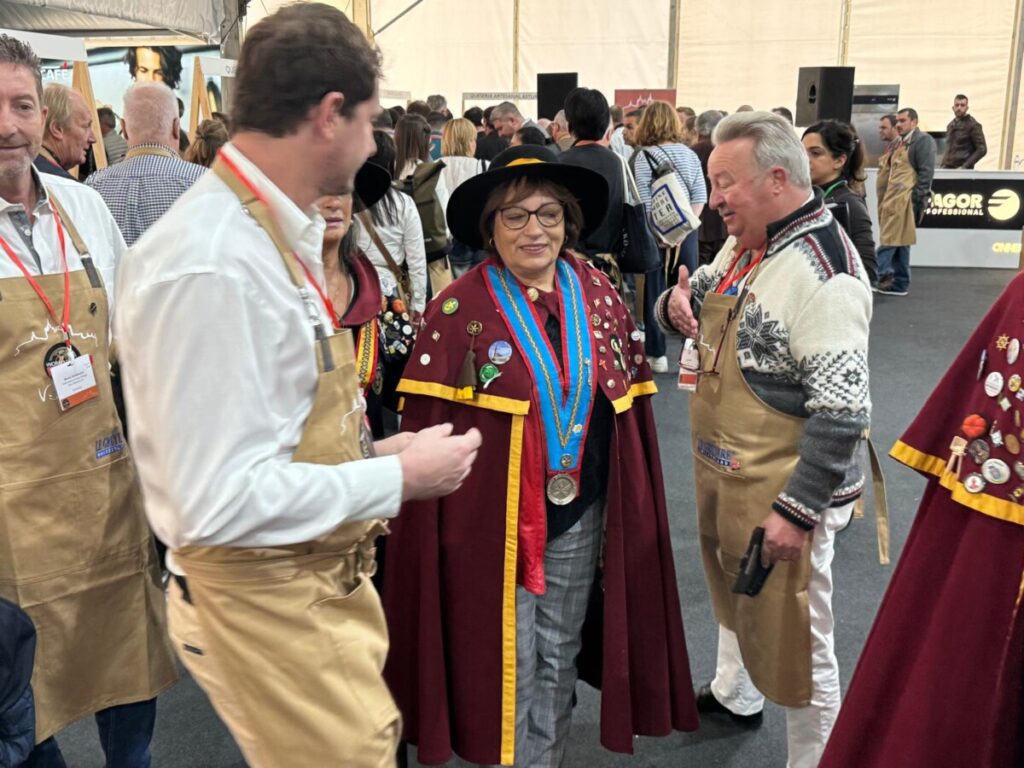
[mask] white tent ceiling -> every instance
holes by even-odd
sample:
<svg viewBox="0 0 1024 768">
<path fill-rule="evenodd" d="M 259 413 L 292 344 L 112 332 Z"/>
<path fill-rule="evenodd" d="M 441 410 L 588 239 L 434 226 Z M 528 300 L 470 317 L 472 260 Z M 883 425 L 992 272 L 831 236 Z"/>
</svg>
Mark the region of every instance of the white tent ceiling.
<svg viewBox="0 0 1024 768">
<path fill-rule="evenodd" d="M 0 0 L 0 28 L 87 38 L 88 46 L 105 45 L 124 45 L 133 39 L 159 40 L 165 44 L 197 42 L 220 43 L 224 17 L 223 0 Z"/>
</svg>

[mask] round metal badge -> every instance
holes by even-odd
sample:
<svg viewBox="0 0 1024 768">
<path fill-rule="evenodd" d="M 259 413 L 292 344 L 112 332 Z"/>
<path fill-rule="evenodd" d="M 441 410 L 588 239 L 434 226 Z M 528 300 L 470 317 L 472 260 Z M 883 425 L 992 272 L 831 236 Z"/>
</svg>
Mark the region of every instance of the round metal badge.
<svg viewBox="0 0 1024 768">
<path fill-rule="evenodd" d="M 503 340 L 492 342 L 488 350 L 488 357 L 491 362 L 497 365 L 503 365 L 509 362 L 512 356 L 512 347 L 510 343 Z"/>
<path fill-rule="evenodd" d="M 980 493 L 986 486 L 986 480 L 978 473 L 971 473 L 964 478 L 963 485 L 966 490 L 971 493 Z"/>
<path fill-rule="evenodd" d="M 1009 481 L 1011 475 L 1011 471 L 1007 463 L 999 459 L 988 459 L 982 466 L 982 475 L 987 482 L 999 485 L 1004 484 Z"/>
<path fill-rule="evenodd" d="M 984 386 L 985 393 L 991 397 L 997 397 L 1002 390 L 1004 383 L 1004 378 L 1002 374 L 997 371 L 992 371 L 986 378 Z"/>
<path fill-rule="evenodd" d="M 546 488 L 547 497 L 554 505 L 563 506 L 568 504 L 577 496 L 578 490 L 576 481 L 569 474 L 556 474 L 548 480 Z"/>
<path fill-rule="evenodd" d="M 990 448 L 988 444 L 985 440 L 979 438 L 972 441 L 968 446 L 967 451 L 976 464 L 981 465 L 990 457 Z"/>
<path fill-rule="evenodd" d="M 51 368 L 71 361 L 81 356 L 80 351 L 73 345 L 69 347 L 65 341 L 54 345 L 47 350 L 44 356 L 44 369 L 48 376 Z"/>
</svg>

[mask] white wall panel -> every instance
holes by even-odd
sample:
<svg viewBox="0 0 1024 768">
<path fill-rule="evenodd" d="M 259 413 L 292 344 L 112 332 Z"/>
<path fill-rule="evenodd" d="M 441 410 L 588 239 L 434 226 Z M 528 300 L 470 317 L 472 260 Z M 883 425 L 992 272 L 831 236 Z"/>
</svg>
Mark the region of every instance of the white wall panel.
<svg viewBox="0 0 1024 768">
<path fill-rule="evenodd" d="M 996 169 L 998 165 L 1014 12 L 1014 0 L 983 0 L 965 5 L 961 0 L 931 0 L 927 3 L 895 2 L 888 0 L 854 0 L 851 21 L 849 64 L 857 67 L 856 80 L 860 83 L 894 83 L 900 85 L 900 107 L 914 107 L 920 115 L 920 126 L 926 130 L 944 130 L 952 116 L 953 95 L 962 92 L 969 96 L 971 111 L 984 127 L 989 152 L 978 169 Z"/>
<path fill-rule="evenodd" d="M 678 103 L 691 105 L 697 111 L 716 108 L 734 112 L 742 103 L 766 110 L 779 106 L 794 107 L 799 66 L 836 65 L 841 19 L 841 3 L 837 0 L 724 0 L 720 2 L 683 2 L 680 34 Z"/>
</svg>

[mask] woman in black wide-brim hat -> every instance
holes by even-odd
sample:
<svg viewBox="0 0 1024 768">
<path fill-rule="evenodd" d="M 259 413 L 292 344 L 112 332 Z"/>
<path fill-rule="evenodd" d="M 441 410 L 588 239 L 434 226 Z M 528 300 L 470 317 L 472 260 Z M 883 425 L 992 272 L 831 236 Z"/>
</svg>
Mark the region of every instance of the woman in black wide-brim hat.
<svg viewBox="0 0 1024 768">
<path fill-rule="evenodd" d="M 697 726 L 668 528 L 660 462 L 650 396 L 656 391 L 635 324 L 606 277 L 571 252 L 580 235 L 601 221 L 608 196 L 604 178 L 588 169 L 558 164 L 548 149 L 527 145 L 502 152 L 489 170 L 457 188 L 448 207 L 448 225 L 457 240 L 489 251 L 489 259 L 459 279 L 432 302 L 398 391 L 405 395 L 404 430 L 451 422 L 458 433 L 474 426 L 484 434 L 477 462 L 462 486 L 444 499 L 408 502 L 393 523 L 384 596 L 392 646 L 385 674 L 402 712 L 406 740 L 417 745 L 421 764 L 444 763 L 454 752 L 476 764 L 559 766 L 565 751 L 577 676 L 602 688 L 601 742 L 612 751 L 631 752 L 634 734 L 657 735 Z"/>
</svg>

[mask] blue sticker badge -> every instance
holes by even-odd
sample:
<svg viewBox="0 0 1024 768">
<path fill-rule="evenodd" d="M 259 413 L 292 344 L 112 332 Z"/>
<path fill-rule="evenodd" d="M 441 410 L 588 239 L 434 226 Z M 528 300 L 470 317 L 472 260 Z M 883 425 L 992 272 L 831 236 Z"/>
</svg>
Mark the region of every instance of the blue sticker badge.
<svg viewBox="0 0 1024 768">
<path fill-rule="evenodd" d="M 103 458 L 121 452 L 124 447 L 124 440 L 119 430 L 110 435 L 96 441 L 95 446 L 95 455 L 97 459 Z"/>
</svg>

